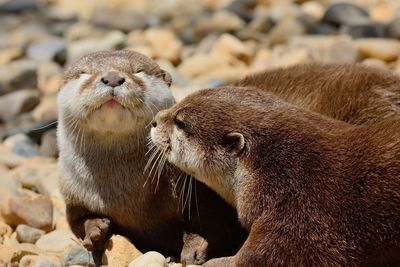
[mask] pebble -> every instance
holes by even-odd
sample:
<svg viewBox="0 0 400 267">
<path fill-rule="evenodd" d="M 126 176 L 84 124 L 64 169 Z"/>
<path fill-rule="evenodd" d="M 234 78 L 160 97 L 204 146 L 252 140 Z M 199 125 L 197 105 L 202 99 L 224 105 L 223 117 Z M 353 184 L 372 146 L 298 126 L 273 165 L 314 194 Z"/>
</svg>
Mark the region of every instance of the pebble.
<svg viewBox="0 0 400 267">
<path fill-rule="evenodd" d="M 0 67 L 0 95 L 11 91 L 15 89 L 28 88 L 35 88 L 37 85 L 37 62 L 30 60 L 24 59 L 14 61 L 9 64 Z"/>
<path fill-rule="evenodd" d="M 382 60 L 386 62 L 391 62 L 396 60 L 400 55 L 400 41 L 387 39 L 370 38 L 366 39 L 361 39 L 356 41 L 355 44 L 362 58 L 374 58 Z"/>
<path fill-rule="evenodd" d="M 47 95 L 42 97 L 41 101 L 37 107 L 32 111 L 32 115 L 35 121 L 38 122 L 49 122 L 57 120 L 58 115 L 57 106 L 57 96 L 53 94 L 49 95 Z"/>
<path fill-rule="evenodd" d="M 0 222 L 0 244 L 3 244 L 5 239 L 10 237 L 13 230 L 10 226 L 5 223 L 1 221 Z"/>
<path fill-rule="evenodd" d="M 150 28 L 144 32 L 144 37 L 150 47 L 151 53 L 154 58 L 160 59 L 167 60 L 173 63 L 173 64 L 177 64 L 180 60 L 180 56 L 182 51 L 182 43 L 175 35 L 172 31 L 162 29 L 154 28 Z"/>
<path fill-rule="evenodd" d="M 396 18 L 396 14 L 395 9 L 388 1 L 380 1 L 371 9 L 369 13 L 371 17 L 372 20 L 379 23 L 388 23 L 391 21 Z"/>
<path fill-rule="evenodd" d="M 389 38 L 400 39 L 400 18 L 397 18 L 389 23 L 386 27 L 386 36 Z"/>
<path fill-rule="evenodd" d="M 58 149 L 57 141 L 56 130 L 51 130 L 44 133 L 41 139 L 40 151 L 40 155 L 42 156 L 49 157 L 57 157 L 59 152 Z"/>
<path fill-rule="evenodd" d="M 55 256 L 45 255 L 25 255 L 27 256 L 23 256 L 19 262 L 18 267 L 60 267 L 62 266 L 59 259 Z"/>
<path fill-rule="evenodd" d="M 327 8 L 323 17 L 321 21 L 324 23 L 330 24 L 338 26 L 343 25 L 355 25 L 362 24 L 370 22 L 369 14 L 365 9 L 359 6 L 353 4 L 347 3 L 337 3 L 331 5 Z"/>
<path fill-rule="evenodd" d="M 21 224 L 17 226 L 16 230 L 17 236 L 17 240 L 22 243 L 29 243 L 33 244 L 41 237 L 45 234 L 45 231 L 28 226 L 28 225 Z"/>
<path fill-rule="evenodd" d="M 51 40 L 46 40 L 38 42 L 33 43 L 27 47 L 27 54 L 28 58 L 38 61 L 53 61 L 58 63 L 62 65 L 65 63 L 67 54 L 66 45 L 65 41 L 62 39 L 49 39 Z"/>
<path fill-rule="evenodd" d="M 33 227 L 47 231 L 51 230 L 52 226 L 52 216 L 53 210 L 52 203 L 48 196 L 40 195 L 35 197 L 11 197 L 8 201 L 5 209 L 2 210 L 2 216 L 5 220 L 5 222 L 11 226 L 15 227 L 20 224 L 26 224 Z"/>
<path fill-rule="evenodd" d="M 83 246 L 79 245 L 78 245 L 71 248 L 64 253 L 63 260 L 63 265 L 66 266 L 77 265 L 81 265 L 90 267 L 94 267 L 95 265 L 93 257 L 91 252 L 87 251 Z M 115 266 L 117 265 L 113 265 L 111 266 Z"/>
<path fill-rule="evenodd" d="M 269 42 L 272 46 L 273 45 L 281 44 L 286 42 L 291 38 L 295 36 L 302 35 L 306 32 L 305 26 L 298 20 L 295 18 L 291 17 L 287 17 L 280 21 L 274 27 L 269 34 Z"/>
<path fill-rule="evenodd" d="M 251 60 L 254 54 L 254 50 L 248 46 L 232 35 L 228 34 L 222 34 L 216 41 L 212 48 L 211 53 L 225 53 L 231 55 L 231 56 L 236 58 L 247 63 L 249 63 Z"/>
<path fill-rule="evenodd" d="M 80 243 L 79 242 L 78 240 L 72 232 L 68 229 L 59 229 L 51 232 L 43 236 L 36 242 L 36 246 L 42 250 L 55 253 L 62 253 L 72 247 Z"/>
<path fill-rule="evenodd" d="M 132 261 L 142 255 L 142 254 L 129 240 L 122 236 L 118 235 L 113 235 L 110 239 L 103 257 L 102 261 L 104 265 L 115 266 L 126 266 Z"/>
<path fill-rule="evenodd" d="M 120 30 L 124 32 L 129 32 L 133 30 L 140 29 L 144 29 L 147 24 L 147 18 L 145 13 L 141 12 L 133 7 L 127 6 L 120 9 L 113 10 L 103 8 L 99 8 L 95 10 L 92 16 L 91 21 L 95 26 L 104 27 L 110 29 Z"/>
<path fill-rule="evenodd" d="M 39 149 L 38 145 L 33 142 L 34 141 L 24 134 L 17 134 L 11 136 L 4 140 L 4 144 L 6 148 L 7 146 L 13 154 L 24 157 L 34 157 L 39 155 Z"/>
<path fill-rule="evenodd" d="M 128 267 L 167 267 L 166 259 L 163 255 L 159 253 L 154 251 L 150 251 L 137 258 L 130 263 L 129 263 Z"/>
<path fill-rule="evenodd" d="M 18 59 L 22 57 L 23 55 L 23 50 L 19 47 L 12 47 L 8 48 L 2 49 L 0 51 L 0 66 L 3 65 L 7 64 L 16 59 Z"/>
<path fill-rule="evenodd" d="M 7 95 L 0 96 L 0 120 L 4 122 L 10 121 L 22 113 L 30 111 L 36 107 L 40 103 L 39 93 L 37 90 L 26 89 L 20 90 L 6 94 Z"/>
<path fill-rule="evenodd" d="M 54 62 L 42 62 L 38 67 L 37 73 L 38 77 L 38 90 L 45 95 L 56 95 L 59 89 L 63 78 L 63 71 L 62 67 Z"/>
</svg>

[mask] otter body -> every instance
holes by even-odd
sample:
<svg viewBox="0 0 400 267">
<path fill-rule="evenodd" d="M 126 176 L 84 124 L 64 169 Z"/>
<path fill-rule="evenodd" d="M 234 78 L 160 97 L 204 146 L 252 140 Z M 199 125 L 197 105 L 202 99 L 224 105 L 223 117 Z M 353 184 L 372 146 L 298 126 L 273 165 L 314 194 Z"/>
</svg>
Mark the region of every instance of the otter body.
<svg viewBox="0 0 400 267">
<path fill-rule="evenodd" d="M 370 124 L 394 116 L 399 116 L 400 112 L 400 78 L 391 72 L 372 67 L 365 66 L 360 64 L 318 64 L 314 64 L 298 65 L 296 66 L 263 72 L 249 76 L 237 82 L 234 86 L 256 88 L 269 92 L 290 103 L 295 105 L 327 116 L 333 118 L 355 124 Z"/>
<path fill-rule="evenodd" d="M 239 219 L 244 227 L 250 231 L 249 237 L 235 256 L 210 260 L 204 266 L 382 266 L 400 262 L 400 120 L 393 118 L 383 119 L 371 125 L 350 125 L 301 108 L 288 103 L 268 93 L 250 88 L 227 87 L 201 91 L 186 98 L 172 108 L 160 112 L 151 131 L 152 140 L 165 154 L 169 161 L 206 184 L 237 208 Z"/>
<path fill-rule="evenodd" d="M 197 182 L 195 194 L 179 198 L 179 194 L 189 186 L 183 187 L 182 172 L 164 161 L 146 146 L 151 123 L 154 113 L 175 104 L 169 88 L 171 81 L 169 74 L 164 71 L 152 60 L 138 53 L 130 51 L 92 53 L 84 57 L 67 69 L 65 76 L 65 82 L 58 96 L 59 119 L 58 140 L 60 151 L 59 165 L 61 174 L 60 188 L 67 204 L 67 218 L 73 232 L 82 239 L 85 247 L 101 254 L 108 237 L 114 233 L 125 235 L 142 251 L 155 250 L 167 256 L 179 257 L 183 246 L 182 259 L 188 263 L 203 263 L 206 258 L 235 253 L 246 235 L 237 219 L 236 211 L 205 185 Z M 184 207 L 183 201 L 190 203 Z M 190 209 L 191 217 L 186 214 Z"/>
</svg>

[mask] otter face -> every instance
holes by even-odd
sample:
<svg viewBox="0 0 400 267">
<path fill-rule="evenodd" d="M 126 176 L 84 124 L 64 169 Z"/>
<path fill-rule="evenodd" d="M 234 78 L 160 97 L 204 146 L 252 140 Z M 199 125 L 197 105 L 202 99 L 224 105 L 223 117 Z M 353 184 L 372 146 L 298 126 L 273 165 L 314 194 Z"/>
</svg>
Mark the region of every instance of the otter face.
<svg viewBox="0 0 400 267">
<path fill-rule="evenodd" d="M 66 70 L 64 84 L 59 93 L 58 103 L 60 118 L 68 118 L 68 121 L 79 121 L 80 128 L 101 133 L 125 133 L 133 131 L 148 125 L 152 117 L 157 111 L 173 105 L 174 100 L 169 89 L 171 79 L 168 73 L 164 71 L 152 60 L 138 53 L 131 51 L 117 51 L 115 52 L 96 52 L 83 57 Z"/>
<path fill-rule="evenodd" d="M 232 120 L 230 109 L 221 108 L 218 101 L 211 101 L 206 97 L 198 94 L 190 96 L 171 108 L 158 113 L 152 124 L 151 135 L 151 139 L 158 149 L 164 152 L 170 162 L 186 172 L 192 175 L 212 188 L 216 191 L 229 202 L 233 202 L 231 189 L 233 188 L 232 179 L 234 174 L 237 170 L 239 159 L 245 147 L 245 141 L 244 137 L 241 133 L 236 131 L 234 126 L 228 123 Z"/>
</svg>

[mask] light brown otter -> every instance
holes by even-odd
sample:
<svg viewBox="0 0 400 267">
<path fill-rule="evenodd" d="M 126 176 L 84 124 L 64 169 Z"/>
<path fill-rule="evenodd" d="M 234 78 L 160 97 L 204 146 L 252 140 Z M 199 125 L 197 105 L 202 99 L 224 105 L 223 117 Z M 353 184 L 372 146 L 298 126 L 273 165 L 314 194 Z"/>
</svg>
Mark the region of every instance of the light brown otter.
<svg viewBox="0 0 400 267">
<path fill-rule="evenodd" d="M 151 132 L 152 140 L 165 154 L 169 161 L 211 187 L 236 208 L 242 225 L 250 232 L 249 237 L 235 256 L 210 260 L 204 266 L 383 266 L 400 261 L 400 119 L 391 118 L 369 125 L 357 126 L 338 121 L 287 103 L 268 93 L 250 88 L 227 87 L 200 91 L 188 97 L 173 107 L 158 113 Z"/>
<path fill-rule="evenodd" d="M 263 72 L 249 76 L 237 82 L 234 86 L 251 87 L 255 87 L 269 92 L 288 102 L 333 118 L 355 124 L 370 124 L 385 118 L 400 115 L 400 78 L 393 73 L 378 68 L 370 67 L 359 64 L 307 64 Z"/>
<path fill-rule="evenodd" d="M 146 145 L 153 114 L 174 104 L 174 100 L 169 88 L 171 81 L 169 74 L 162 70 L 153 60 L 133 51 L 119 51 L 115 52 L 97 52 L 83 57 L 66 70 L 65 82 L 58 95 L 58 109 L 59 113 L 58 140 L 60 151 L 59 165 L 61 174 L 60 187 L 67 205 L 67 218 L 73 232 L 82 239 L 85 246 L 98 252 L 102 251 L 105 241 L 113 232 L 128 236 L 141 251 L 156 250 L 167 256 L 179 257 L 182 249 L 184 236 L 185 242 L 181 257 L 188 263 L 203 263 L 207 258 L 235 253 L 245 239 L 246 234 L 237 219 L 236 211 L 205 185 L 197 182 L 195 194 L 179 198 L 174 191 L 187 190 L 188 185 L 178 178 L 183 172 L 168 164 L 163 168 L 157 165 L 161 159 L 158 154 L 150 160 L 151 155 Z M 191 202 L 192 206 L 186 207 L 183 215 L 182 202 Z M 145 168 L 147 162 L 151 164 L 146 172 Z"/>
</svg>

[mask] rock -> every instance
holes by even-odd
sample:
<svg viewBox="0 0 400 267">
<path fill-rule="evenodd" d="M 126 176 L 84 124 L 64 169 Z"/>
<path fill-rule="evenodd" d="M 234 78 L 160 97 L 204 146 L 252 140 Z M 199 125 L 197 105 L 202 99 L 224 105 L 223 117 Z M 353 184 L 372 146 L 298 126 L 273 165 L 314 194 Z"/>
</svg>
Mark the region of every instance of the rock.
<svg viewBox="0 0 400 267">
<path fill-rule="evenodd" d="M 327 8 L 323 17 L 321 21 L 324 23 L 331 24 L 336 26 L 347 25 L 355 25 L 369 23 L 370 21 L 369 15 L 367 11 L 359 6 L 348 3 L 337 3 L 331 5 Z"/>
<path fill-rule="evenodd" d="M 68 52 L 68 62 L 72 62 L 76 60 L 82 56 L 89 53 L 104 50 L 108 50 L 121 48 L 126 40 L 125 34 L 119 31 L 112 31 L 101 37 L 86 38 L 69 43 L 67 48 Z"/>
<path fill-rule="evenodd" d="M 254 51 L 238 39 L 235 37 L 229 34 L 223 34 L 215 43 L 212 49 L 211 53 L 225 53 L 229 54 L 238 59 L 245 62 L 250 62 L 254 54 Z"/>
<path fill-rule="evenodd" d="M 52 227 L 52 217 L 53 209 L 51 200 L 46 196 L 38 196 L 36 197 L 13 197 L 9 199 L 5 210 L 2 210 L 2 215 L 6 223 L 14 227 L 15 227 L 19 224 L 26 224 L 33 227 L 47 231 L 49 231 Z"/>
<path fill-rule="evenodd" d="M 19 47 L 12 47 L 10 48 L 1 49 L 0 52 L 0 65 L 4 65 L 16 59 L 18 59 L 22 57 L 23 55 L 23 50 Z"/>
<path fill-rule="evenodd" d="M 0 163 L 6 166 L 7 168 L 12 169 L 20 165 L 24 162 L 24 158 L 13 154 L 7 149 L 7 151 L 0 149 Z M 1 197 L 0 199 L 1 201 Z"/>
<path fill-rule="evenodd" d="M 315 19 L 320 19 L 323 17 L 325 8 L 324 7 L 319 1 L 307 1 L 301 5 L 301 9 L 304 13 L 309 15 Z"/>
<path fill-rule="evenodd" d="M 69 229 L 61 229 L 59 230 L 55 230 L 43 236 L 36 242 L 36 246 L 45 251 L 50 252 L 58 253 L 62 253 L 72 247 L 79 243 L 79 241 Z"/>
<path fill-rule="evenodd" d="M 354 46 L 351 38 L 347 36 L 316 36 L 310 35 L 308 36 L 298 36 L 293 38 L 289 41 L 288 46 L 292 48 L 306 48 L 308 51 L 312 59 L 317 62 L 334 63 L 353 63 L 357 61 L 358 57 L 358 51 Z"/>
<path fill-rule="evenodd" d="M 38 122 L 49 122 L 57 120 L 58 115 L 57 108 L 57 102 L 56 95 L 49 95 L 42 97 L 40 104 L 32 111 L 33 118 Z"/>
<path fill-rule="evenodd" d="M 103 256 L 103 261 L 102 259 L 104 265 L 115 266 L 126 266 L 132 261 L 143 254 L 138 250 L 136 248 L 129 240 L 122 236 L 118 235 L 114 235 L 110 239 L 105 252 Z"/>
<path fill-rule="evenodd" d="M 19 263 L 18 267 L 60 267 L 62 266 L 59 260 L 56 256 L 46 255 L 27 255 L 23 257 L 22 257 Z"/>
<path fill-rule="evenodd" d="M 150 47 L 152 51 L 152 55 L 156 58 L 167 60 L 175 64 L 180 61 L 180 56 L 182 49 L 182 44 L 178 38 L 174 34 L 174 33 L 168 30 L 154 28 L 150 28 L 144 32 L 144 36 Z"/>
<path fill-rule="evenodd" d="M 291 17 L 287 17 L 289 18 L 284 18 L 283 20 L 278 22 L 278 24 L 274 26 L 269 35 L 269 41 L 271 45 L 275 45 L 285 43 L 292 37 L 304 34 L 306 31 L 305 27 L 304 27 L 300 21 L 295 18 Z"/>
<path fill-rule="evenodd" d="M 37 9 L 39 6 L 39 1 L 37 0 L 5 0 L 0 2 L 0 12 L 20 12 L 28 10 Z"/>
<path fill-rule="evenodd" d="M 23 134 L 16 134 L 5 139 L 4 144 L 4 145 L 10 149 L 13 154 L 24 157 L 31 157 L 38 156 L 39 154 L 39 149 L 37 145 L 27 136 Z"/>
<path fill-rule="evenodd" d="M 198 20 L 193 27 L 193 38 L 196 40 L 201 40 L 205 36 L 212 32 L 217 33 L 231 32 L 242 29 L 245 25 L 244 21 L 236 15 L 228 11 L 222 10 L 215 13 L 210 17 L 204 17 Z"/>
<path fill-rule="evenodd" d="M 102 38 L 105 34 L 106 33 L 105 29 L 103 29 L 97 28 L 87 22 L 77 22 L 69 27 L 67 31 L 64 34 L 65 38 L 67 42 L 71 42 L 83 39 L 90 38 Z"/>
<path fill-rule="evenodd" d="M 256 1 L 254 0 L 234 0 L 225 7 L 225 9 L 237 15 L 242 18 L 245 22 L 249 22 L 252 20 L 253 16 L 252 8 L 256 5 Z"/>
<path fill-rule="evenodd" d="M 39 61 L 54 61 L 60 64 L 64 64 L 66 60 L 67 53 L 65 40 L 60 39 L 49 39 L 51 40 L 46 40 L 38 42 L 33 43 L 27 47 L 27 54 L 28 58 Z"/>
<path fill-rule="evenodd" d="M 0 96 L 0 121 L 6 122 L 11 120 L 22 113 L 30 111 L 36 107 L 39 103 L 40 99 L 39 94 L 36 90 L 27 89 L 23 89 L 25 90 L 20 90 L 6 94 L 7 95 Z"/>
<path fill-rule="evenodd" d="M 154 251 L 150 251 L 137 258 L 131 262 L 128 266 L 129 267 L 167 267 L 166 261 L 164 256 L 163 255 L 159 253 Z"/>
<path fill-rule="evenodd" d="M 132 7 L 128 6 L 115 10 L 111 9 L 97 8 L 92 15 L 91 22 L 96 26 L 102 27 L 110 29 L 120 30 L 124 32 L 128 32 L 137 29 L 144 29 L 147 23 L 148 18 L 145 13 L 139 11 Z"/>
<path fill-rule="evenodd" d="M 349 35 L 350 36 L 354 39 L 362 38 L 383 37 L 384 37 L 385 31 L 385 30 L 383 25 L 376 24 L 372 22 L 367 23 L 352 25 L 345 25 L 341 27 L 340 32 L 340 33 Z"/>
<path fill-rule="evenodd" d="M 17 187 L 18 189 L 17 183 L 17 179 L 8 171 L 0 170 L 0 205 L 5 205 L 6 201 L 8 201 L 9 198 L 17 195 Z"/>
<path fill-rule="evenodd" d="M 56 162 L 53 160 L 46 160 L 38 158 L 40 159 L 32 159 L 32 161 L 28 161 L 14 170 L 13 173 L 20 182 L 24 188 L 37 192 L 41 194 L 49 195 L 54 192 L 58 189 L 58 170 Z"/>
<path fill-rule="evenodd" d="M 53 130 L 46 132 L 42 137 L 40 148 L 40 153 L 42 156 L 49 157 L 57 157 L 58 155 L 58 148 L 57 141 L 56 130 Z"/>
<path fill-rule="evenodd" d="M 38 255 L 44 252 L 39 249 L 39 248 L 32 244 L 26 243 L 21 243 L 23 244 L 14 243 L 16 244 L 11 244 L 9 245 L 12 251 L 12 256 L 10 260 L 11 266 L 17 266 L 17 265 L 25 255 Z"/>
<path fill-rule="evenodd" d="M 56 224 L 55 229 L 59 230 L 62 229 L 69 229 L 69 225 L 67 220 L 65 216 L 62 216 L 64 217 L 60 217 L 57 221 Z"/>
<path fill-rule="evenodd" d="M 338 33 L 338 29 L 335 27 L 331 25 L 319 22 L 318 22 L 308 25 L 307 29 L 307 33 L 311 34 L 326 35 L 333 35 Z"/>
<path fill-rule="evenodd" d="M 396 16 L 395 9 L 388 1 L 381 1 L 374 5 L 370 11 L 370 15 L 373 21 L 381 23 L 388 23 L 393 20 Z"/>
<path fill-rule="evenodd" d="M 0 245 L 0 266 L 2 267 L 6 267 L 10 266 L 8 265 L 11 261 L 13 254 L 13 253 L 12 249 L 8 246 L 1 244 Z"/>
<path fill-rule="evenodd" d="M 378 59 L 372 58 L 367 58 L 365 59 L 361 62 L 361 63 L 365 65 L 375 67 L 382 68 L 386 68 L 387 66 L 386 67 L 386 62 L 383 61 Z"/>
<path fill-rule="evenodd" d="M 400 55 L 400 41 L 394 40 L 383 39 L 373 38 L 368 39 L 361 39 L 356 41 L 355 44 L 358 50 L 360 55 L 364 58 L 374 58 L 382 60 L 388 62 L 395 61 Z"/>
<path fill-rule="evenodd" d="M 95 263 L 91 252 L 87 251 L 83 246 L 79 245 L 78 245 L 71 248 L 64 253 L 63 260 L 63 266 L 80 265 L 94 267 Z M 113 266 L 115 265 L 110 265 Z"/>
<path fill-rule="evenodd" d="M 400 18 L 397 18 L 388 24 L 385 30 L 386 36 L 386 37 L 391 38 L 400 39 Z"/>
<path fill-rule="evenodd" d="M 14 89 L 29 88 L 37 88 L 37 63 L 33 61 L 23 59 L 21 60 L 14 61 L 7 65 L 0 67 L 0 95 L 9 92 Z"/>
<path fill-rule="evenodd" d="M 5 223 L 1 221 L 0 222 L 0 245 L 4 243 L 4 240 L 5 238 L 9 238 L 11 235 L 13 230 L 12 230 L 11 226 L 10 226 Z M 0 262 L 1 264 L 1 260 Z"/>
<path fill-rule="evenodd" d="M 16 230 L 17 236 L 17 240 L 22 243 L 29 243 L 34 244 L 39 238 L 45 234 L 46 233 L 42 230 L 31 227 L 27 225 L 21 224 L 17 226 Z"/>
<path fill-rule="evenodd" d="M 38 87 L 41 92 L 46 95 L 53 95 L 57 93 L 60 87 L 62 79 L 63 79 L 63 69 L 57 64 L 53 62 L 44 62 L 39 65 L 37 72 L 38 76 Z"/>
</svg>

